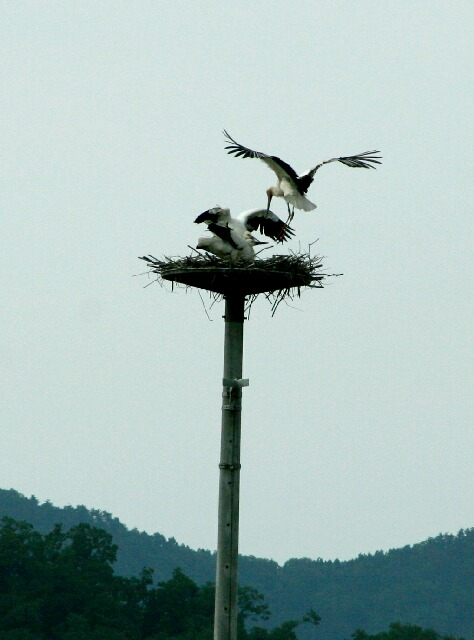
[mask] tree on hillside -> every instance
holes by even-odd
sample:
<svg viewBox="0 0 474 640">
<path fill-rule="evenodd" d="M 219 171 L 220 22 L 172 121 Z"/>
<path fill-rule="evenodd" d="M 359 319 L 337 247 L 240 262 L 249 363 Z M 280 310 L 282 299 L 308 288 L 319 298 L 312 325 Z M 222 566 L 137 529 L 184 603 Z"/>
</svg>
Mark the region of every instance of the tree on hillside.
<svg viewBox="0 0 474 640">
<path fill-rule="evenodd" d="M 113 564 L 116 558 L 117 546 L 113 544 L 111 535 L 88 524 L 75 525 L 65 533 L 59 524 L 49 534 L 41 535 L 25 522 L 19 522 L 7 517 L 2 519 L 0 529 L 0 639 L 6 640 L 212 640 L 215 588 L 211 582 L 200 587 L 177 568 L 170 579 L 152 587 L 152 570 L 144 569 L 139 577 L 126 578 L 114 575 Z M 291 620 L 271 630 L 247 627 L 248 623 L 268 618 L 269 611 L 262 594 L 252 587 L 244 587 L 239 591 L 240 607 L 238 623 L 239 640 L 297 640 L 294 631 L 299 623 Z"/>
<path fill-rule="evenodd" d="M 247 556 L 239 557 L 239 575 L 242 583 L 252 585 L 265 594 L 272 610 L 271 620 L 275 625 L 289 619 L 300 619 L 305 611 L 317 602 L 318 611 L 324 616 L 324 624 L 315 629 L 308 624 L 298 627 L 298 636 L 303 640 L 342 640 L 350 637 L 354 629 L 386 629 L 393 620 L 409 621 L 424 628 L 433 627 L 457 637 L 474 638 L 474 582 L 472 575 L 474 552 L 474 528 L 460 530 L 456 535 L 444 533 L 411 546 L 368 554 L 346 561 L 302 558 L 289 560 L 282 566 L 271 560 Z M 184 573 L 199 585 L 214 579 L 216 555 L 203 549 L 196 551 L 158 533 L 151 535 L 135 529 L 130 530 L 115 517 L 105 511 L 69 506 L 60 509 L 49 502 L 41 504 L 34 496 L 27 498 L 14 490 L 0 489 L 0 516 L 5 515 L 32 523 L 37 532 L 47 534 L 57 522 L 62 522 L 64 532 L 81 523 L 104 529 L 113 536 L 113 542 L 119 546 L 114 575 L 137 576 L 144 566 L 153 566 L 155 579 L 161 581 L 171 579 L 175 567 L 181 567 Z M 258 624 L 269 625 L 248 619 L 247 625 Z"/>
<path fill-rule="evenodd" d="M 445 635 L 441 635 L 432 629 L 424 629 L 420 626 L 397 622 L 389 624 L 389 630 L 371 635 L 360 629 L 355 631 L 352 635 L 353 640 L 456 640 L 453 636 Z M 464 640 L 463 637 L 457 640 Z"/>
</svg>

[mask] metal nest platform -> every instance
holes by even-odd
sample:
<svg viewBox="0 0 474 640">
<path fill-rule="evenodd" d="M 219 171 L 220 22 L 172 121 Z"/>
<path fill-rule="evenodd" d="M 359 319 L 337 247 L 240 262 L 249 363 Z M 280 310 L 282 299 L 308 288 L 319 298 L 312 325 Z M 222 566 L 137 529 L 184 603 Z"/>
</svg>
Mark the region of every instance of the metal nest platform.
<svg viewBox="0 0 474 640">
<path fill-rule="evenodd" d="M 167 280 L 174 285 L 197 288 L 206 290 L 216 299 L 231 296 L 245 296 L 250 304 L 262 293 L 271 302 L 273 313 L 280 302 L 287 298 L 291 300 L 300 296 L 301 288 L 322 288 L 324 279 L 328 276 L 322 270 L 322 258 L 305 253 L 292 253 L 288 255 L 277 255 L 264 259 L 256 258 L 254 262 L 239 261 L 233 264 L 209 254 L 184 257 L 158 259 L 150 255 L 141 257 L 149 266 L 149 273 L 156 274 L 156 280 L 161 284 Z"/>
</svg>

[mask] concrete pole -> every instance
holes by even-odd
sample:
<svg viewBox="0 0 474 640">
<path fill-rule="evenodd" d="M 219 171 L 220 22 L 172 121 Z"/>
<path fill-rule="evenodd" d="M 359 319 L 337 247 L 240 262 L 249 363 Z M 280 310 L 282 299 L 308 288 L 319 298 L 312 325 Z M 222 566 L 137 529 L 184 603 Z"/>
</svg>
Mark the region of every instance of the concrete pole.
<svg viewBox="0 0 474 640">
<path fill-rule="evenodd" d="M 216 587 L 214 631 L 214 640 L 237 640 L 237 592 L 239 505 L 241 410 L 242 387 L 248 385 L 248 380 L 242 380 L 244 297 L 239 295 L 225 297 L 224 373 L 223 378 L 221 445 L 219 494 Z"/>
</svg>

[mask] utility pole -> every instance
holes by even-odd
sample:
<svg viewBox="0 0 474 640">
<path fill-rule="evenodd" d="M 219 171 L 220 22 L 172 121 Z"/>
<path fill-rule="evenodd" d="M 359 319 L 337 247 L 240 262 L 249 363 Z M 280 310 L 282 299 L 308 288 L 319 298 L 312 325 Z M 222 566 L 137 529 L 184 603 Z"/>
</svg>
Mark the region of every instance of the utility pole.
<svg viewBox="0 0 474 640">
<path fill-rule="evenodd" d="M 242 380 L 244 306 L 245 300 L 243 295 L 229 296 L 225 297 L 225 316 L 224 359 L 222 403 L 221 451 L 220 462 L 217 558 L 214 633 L 214 640 L 237 640 L 238 575 L 239 492 L 240 482 L 241 409 L 242 395 L 242 387 L 248 385 L 248 380 Z"/>
<path fill-rule="evenodd" d="M 219 485 L 218 528 L 214 635 L 214 640 L 237 640 L 238 586 L 238 554 L 241 418 L 242 388 L 248 385 L 248 380 L 242 378 L 244 312 L 246 297 L 266 293 L 276 294 L 283 291 L 279 299 L 283 299 L 291 289 L 299 293 L 300 287 L 320 286 L 324 276 L 315 270 L 322 266 L 308 256 L 282 257 L 280 268 L 232 267 L 209 266 L 208 262 L 199 261 L 183 266 L 178 259 L 175 269 L 169 261 L 160 261 L 150 256 L 141 258 L 148 262 L 150 269 L 163 279 L 190 287 L 201 288 L 222 296 L 225 301 L 225 322 L 221 438 Z M 295 270 L 295 263 L 304 265 L 302 270 Z"/>
</svg>

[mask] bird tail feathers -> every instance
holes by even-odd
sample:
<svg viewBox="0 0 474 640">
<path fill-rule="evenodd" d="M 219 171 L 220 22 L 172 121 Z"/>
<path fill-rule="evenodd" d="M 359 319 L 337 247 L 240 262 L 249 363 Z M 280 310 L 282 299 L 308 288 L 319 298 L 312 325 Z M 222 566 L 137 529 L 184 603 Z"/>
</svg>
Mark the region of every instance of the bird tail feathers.
<svg viewBox="0 0 474 640">
<path fill-rule="evenodd" d="M 310 201 L 305 197 L 299 194 L 286 195 L 285 198 L 286 201 L 295 208 L 300 210 L 309 211 L 316 209 L 316 205 Z"/>
</svg>

